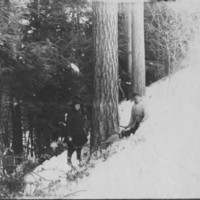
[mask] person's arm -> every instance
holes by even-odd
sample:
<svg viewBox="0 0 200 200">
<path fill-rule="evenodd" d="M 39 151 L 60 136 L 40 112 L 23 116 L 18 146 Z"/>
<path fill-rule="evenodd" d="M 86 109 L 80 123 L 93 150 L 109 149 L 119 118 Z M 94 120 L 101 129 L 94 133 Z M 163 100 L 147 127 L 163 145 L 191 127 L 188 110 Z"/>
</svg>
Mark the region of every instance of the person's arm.
<svg viewBox="0 0 200 200">
<path fill-rule="evenodd" d="M 66 125 L 66 129 L 67 135 L 66 133 L 68 140 L 70 140 L 71 142 L 72 138 L 71 126 L 72 124 L 72 115 L 70 112 L 67 117 Z"/>
<path fill-rule="evenodd" d="M 143 121 L 147 120 L 148 116 L 148 114 L 146 106 L 144 104 L 143 109 L 143 118 L 141 122 L 145 122 Z"/>
<path fill-rule="evenodd" d="M 131 111 L 131 116 L 129 122 L 127 126 L 125 126 L 125 129 L 131 128 L 132 122 L 133 124 L 134 111 L 134 106 L 133 104 Z"/>
</svg>

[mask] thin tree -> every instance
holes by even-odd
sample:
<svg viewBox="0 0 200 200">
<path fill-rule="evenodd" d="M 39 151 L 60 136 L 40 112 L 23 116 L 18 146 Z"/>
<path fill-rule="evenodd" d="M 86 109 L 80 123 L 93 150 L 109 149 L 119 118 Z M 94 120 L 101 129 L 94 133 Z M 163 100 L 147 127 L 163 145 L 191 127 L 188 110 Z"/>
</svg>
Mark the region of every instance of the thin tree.
<svg viewBox="0 0 200 200">
<path fill-rule="evenodd" d="M 142 94 L 143 96 L 145 93 L 145 56 L 144 37 L 144 2 L 140 0 L 138 0 L 133 2 L 129 5 L 131 5 L 132 25 L 132 71 L 131 82 L 132 92 L 138 92 Z"/>
<path fill-rule="evenodd" d="M 22 137 L 23 137 L 22 131 L 21 116 L 21 109 L 20 102 L 14 98 L 12 104 L 12 119 L 13 131 L 13 135 L 12 148 L 16 156 L 21 156 L 23 152 L 23 141 Z M 20 159 L 19 160 L 20 162 Z"/>
<path fill-rule="evenodd" d="M 133 72 L 132 67 L 132 17 L 131 12 L 132 14 L 131 5 L 131 1 L 129 1 L 124 3 L 124 12 L 125 18 L 123 19 L 125 19 L 124 23 L 125 27 L 125 36 L 127 40 L 127 50 L 128 66 L 128 71 L 127 69 L 129 80 L 131 80 L 132 76 L 132 70 Z M 133 87 L 129 87 L 129 98 L 131 98 L 132 88 Z"/>
<path fill-rule="evenodd" d="M 7 75 L 8 73 L 4 75 L 4 71 L 9 70 L 13 62 L 13 58 L 12 57 L 13 51 L 11 43 L 9 39 L 13 38 L 12 37 L 10 33 L 9 35 L 8 28 L 8 23 L 10 26 L 10 23 L 9 18 L 10 20 L 11 6 L 10 1 L 7 1 L 4 0 L 0 1 L 0 81 L 0 133 L 0 143 L 2 151 L 6 148 L 10 147 L 10 141 L 12 137 L 12 130 L 11 126 L 12 126 L 11 121 L 10 98 L 9 86 L 8 85 L 9 79 Z"/>
<path fill-rule="evenodd" d="M 16 126 L 14 126 L 14 122 L 18 120 L 18 116 L 14 117 L 12 110 L 13 103 L 12 102 L 12 91 L 13 85 L 12 85 L 14 70 L 18 67 L 17 58 L 16 60 L 17 54 L 17 47 L 20 43 L 20 31 L 19 18 L 20 14 L 16 11 L 13 2 L 8 1 L 4 0 L 0 2 L 0 17 L 1 15 L 0 24 L 0 44 L 1 42 L 0 49 L 0 80 L 1 78 L 0 87 L 0 105 L 1 103 L 0 110 L 0 131 L 3 136 L 3 141 L 0 141 L 2 147 L 9 147 L 17 141 L 21 141 L 16 144 L 17 149 L 21 148 L 20 152 L 24 151 L 23 150 L 22 141 L 22 130 L 20 133 L 16 131 Z M 19 133 L 16 137 L 14 135 Z M 14 151 L 16 153 L 15 148 Z M 21 129 L 21 123 L 20 126 Z M 8 73 L 3 73 L 6 72 Z"/>
<path fill-rule="evenodd" d="M 118 11 L 117 3 L 113 1 L 93 1 L 92 5 L 94 14 L 93 19 L 94 54 L 94 83 L 93 102 L 92 125 L 91 148 L 92 151 L 95 147 L 100 146 L 102 141 L 104 141 L 110 136 L 118 132 L 119 127 L 118 108 L 118 44 L 117 9 Z"/>
<path fill-rule="evenodd" d="M 1 106 L 0 107 L 0 129 L 1 137 L 0 143 L 2 148 L 3 146 L 3 149 L 11 147 L 10 146 L 10 145 L 12 134 L 12 128 L 11 115 L 10 102 L 10 98 L 9 94 L 8 87 L 3 87 L 2 89 L 1 87 L 0 102 Z"/>
</svg>

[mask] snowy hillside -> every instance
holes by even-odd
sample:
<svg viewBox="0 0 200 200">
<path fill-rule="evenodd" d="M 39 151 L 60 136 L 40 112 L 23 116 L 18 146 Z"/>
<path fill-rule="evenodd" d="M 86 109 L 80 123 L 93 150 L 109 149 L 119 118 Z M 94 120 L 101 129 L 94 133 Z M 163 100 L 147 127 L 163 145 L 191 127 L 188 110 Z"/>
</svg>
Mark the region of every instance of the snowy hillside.
<svg viewBox="0 0 200 200">
<path fill-rule="evenodd" d="M 144 100 L 148 106 L 149 118 L 141 126 L 134 136 L 116 141 L 113 145 L 108 148 L 109 156 L 106 160 L 102 158 L 90 161 L 93 165 L 89 166 L 84 175 L 74 181 L 69 181 L 69 173 L 70 167 L 66 164 L 67 160 L 67 156 L 66 151 L 57 157 L 55 157 L 35 169 L 34 173 L 26 177 L 27 182 L 27 186 L 24 193 L 25 198 L 41 197 L 48 198 L 195 198 L 200 197 L 200 104 L 200 67 L 193 68 L 190 67 L 177 73 L 171 77 L 164 80 L 159 81 L 148 88 L 146 96 Z M 126 125 L 129 121 L 131 102 L 122 102 L 119 109 L 121 125 Z M 73 155 L 74 162 L 76 165 L 75 155 Z"/>
</svg>

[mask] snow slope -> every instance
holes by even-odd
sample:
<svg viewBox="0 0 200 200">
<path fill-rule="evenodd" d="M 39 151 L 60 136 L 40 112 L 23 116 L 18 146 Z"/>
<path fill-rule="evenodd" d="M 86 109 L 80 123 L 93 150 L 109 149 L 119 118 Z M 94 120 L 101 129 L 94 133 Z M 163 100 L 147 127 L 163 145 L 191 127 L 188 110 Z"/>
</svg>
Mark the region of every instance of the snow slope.
<svg viewBox="0 0 200 200">
<path fill-rule="evenodd" d="M 78 189 L 80 190 L 84 188 L 87 192 L 82 193 L 74 198 L 168 198 L 195 198 L 200 197 L 200 144 L 200 93 L 200 69 L 187 68 L 168 79 L 154 84 L 148 89 L 145 101 L 149 109 L 149 119 L 138 131 L 135 136 L 132 136 L 126 143 L 126 148 L 108 159 L 107 162 L 99 164 L 91 174 L 86 182 Z M 138 138 L 143 138 L 137 144 Z M 119 142 L 119 146 L 124 145 Z M 124 104 L 127 105 L 126 101 Z"/>
<path fill-rule="evenodd" d="M 71 169 L 66 163 L 66 151 L 57 157 L 53 158 L 37 168 L 31 175 L 27 176 L 27 186 L 24 194 L 26 198 L 35 196 L 49 198 L 147 198 L 200 198 L 200 114 L 200 66 L 195 68 L 189 67 L 164 80 L 159 81 L 147 88 L 147 93 L 144 100 L 148 108 L 149 116 L 148 120 L 144 122 L 136 133 L 129 138 L 125 138 L 118 141 L 108 148 L 109 156 L 106 161 L 102 158 L 91 162 L 96 166 L 88 169 L 89 175 L 79 179 L 75 182 L 66 181 L 66 173 Z M 119 108 L 120 118 L 121 125 L 127 125 L 130 115 L 131 102 L 127 101 L 121 104 Z M 73 158 L 76 165 L 75 154 Z"/>
</svg>

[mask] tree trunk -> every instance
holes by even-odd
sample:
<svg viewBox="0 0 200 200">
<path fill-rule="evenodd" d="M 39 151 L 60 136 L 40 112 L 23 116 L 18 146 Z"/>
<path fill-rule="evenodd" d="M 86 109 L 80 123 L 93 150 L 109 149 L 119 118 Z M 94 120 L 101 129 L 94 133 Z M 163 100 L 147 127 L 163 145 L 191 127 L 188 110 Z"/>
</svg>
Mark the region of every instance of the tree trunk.
<svg viewBox="0 0 200 200">
<path fill-rule="evenodd" d="M 132 21 L 131 8 L 131 4 L 133 3 L 129 2 L 125 2 L 127 3 L 124 3 L 125 11 L 125 33 L 127 41 L 127 50 L 128 66 L 128 74 L 129 80 L 131 80 L 132 74 Z M 129 87 L 128 95 L 129 99 L 131 98 L 132 94 L 132 89 L 133 88 Z"/>
<path fill-rule="evenodd" d="M 0 174 L 3 174 L 3 148 L 0 147 Z"/>
<path fill-rule="evenodd" d="M 133 69 L 131 80 L 132 89 L 132 93 L 134 92 L 138 92 L 142 94 L 143 96 L 145 93 L 145 57 L 144 38 L 144 5 L 143 1 L 139 0 L 137 1 L 136 1 L 131 4 L 132 12 L 132 31 L 133 29 L 132 38 L 132 71 Z"/>
<path fill-rule="evenodd" d="M 110 135 L 117 133 L 119 128 L 118 107 L 118 38 L 117 15 L 117 3 L 106 1 L 93 1 L 93 9 L 94 17 L 93 15 L 94 23 L 93 21 L 94 51 L 94 88 L 93 97 L 92 128 L 91 145 L 91 149 L 98 146 L 101 146 L 101 142 L 106 140 Z"/>
<path fill-rule="evenodd" d="M 31 150 L 30 154 L 31 152 L 31 157 L 33 157 L 33 152 L 34 150 L 33 151 L 34 147 L 33 143 L 34 145 L 33 136 L 33 128 L 31 124 L 30 128 L 29 132 L 30 131 L 29 135 L 30 139 L 30 144 Z"/>
<path fill-rule="evenodd" d="M 40 16 L 40 0 L 38 0 L 37 4 L 38 3 L 37 7 L 38 11 L 37 9 L 38 19 Z"/>
<path fill-rule="evenodd" d="M 13 138 L 12 147 L 15 155 L 17 155 L 21 156 L 21 155 L 23 152 L 23 142 L 22 135 L 21 118 L 21 108 L 19 102 L 15 102 L 17 103 L 14 106 L 13 104 L 12 113 L 13 129 Z"/>
<path fill-rule="evenodd" d="M 1 141 L 0 139 L 1 145 L 2 146 L 4 147 L 2 148 L 9 148 L 10 146 L 10 141 L 12 137 L 12 129 L 11 116 L 10 99 L 8 92 L 8 88 L 7 87 L 3 87 L 0 96 L 1 99 L 0 104 L 1 104 L 0 109 L 0 135 Z"/>
</svg>

